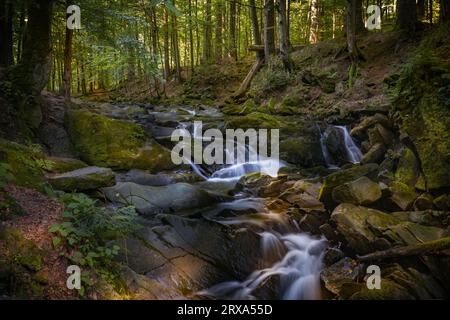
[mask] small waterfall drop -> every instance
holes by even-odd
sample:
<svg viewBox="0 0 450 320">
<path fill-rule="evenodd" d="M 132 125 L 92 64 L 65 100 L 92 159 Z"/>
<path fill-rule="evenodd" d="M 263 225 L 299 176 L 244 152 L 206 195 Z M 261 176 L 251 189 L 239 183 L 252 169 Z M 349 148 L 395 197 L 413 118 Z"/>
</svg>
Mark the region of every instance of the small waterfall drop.
<svg viewBox="0 0 450 320">
<path fill-rule="evenodd" d="M 360 150 L 356 145 L 345 126 L 339 126 L 337 125 L 332 127 L 339 132 L 342 137 L 342 145 L 345 150 L 345 160 L 354 164 L 360 163 L 362 159 L 362 154 Z M 320 142 L 323 155 L 326 165 L 331 169 L 335 169 L 339 168 L 337 161 L 332 156 L 330 151 L 327 146 L 326 141 L 330 133 L 327 129 L 324 133 L 320 132 Z"/>
<path fill-rule="evenodd" d="M 265 285 L 270 278 L 274 277 L 278 278 L 278 298 L 285 300 L 312 300 L 321 298 L 320 289 L 320 272 L 322 269 L 322 260 L 326 242 L 325 238 L 315 239 L 306 234 L 300 233 L 294 233 L 283 235 L 273 232 L 265 231 L 260 233 L 263 255 L 264 259 L 269 259 L 278 256 L 278 260 L 271 267 L 257 270 L 250 274 L 248 278 L 241 282 L 237 281 L 230 281 L 221 283 L 198 293 L 199 295 L 212 298 L 238 300 L 245 300 L 256 299 L 253 293 L 258 289 Z"/>
</svg>

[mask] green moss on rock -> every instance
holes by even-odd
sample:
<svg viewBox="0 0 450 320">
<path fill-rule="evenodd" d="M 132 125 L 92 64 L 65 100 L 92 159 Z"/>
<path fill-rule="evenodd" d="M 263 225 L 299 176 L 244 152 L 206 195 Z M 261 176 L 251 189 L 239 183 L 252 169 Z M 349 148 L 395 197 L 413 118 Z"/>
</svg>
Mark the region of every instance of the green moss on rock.
<svg viewBox="0 0 450 320">
<path fill-rule="evenodd" d="M 19 185 L 38 188 L 42 187 L 44 180 L 43 173 L 41 169 L 45 161 L 44 155 L 38 150 L 17 143 L 2 139 L 0 139 L 0 161 L 8 164 L 14 177 L 14 182 Z"/>
<path fill-rule="evenodd" d="M 79 154 L 81 159 L 92 165 L 117 169 L 128 169 L 135 168 L 148 170 L 154 172 L 172 168 L 174 166 L 171 160 L 170 151 L 161 146 L 156 142 L 147 138 L 142 128 L 133 123 L 108 118 L 101 115 L 81 110 L 73 110 L 68 113 L 67 120 L 67 124 L 72 143 Z"/>
</svg>

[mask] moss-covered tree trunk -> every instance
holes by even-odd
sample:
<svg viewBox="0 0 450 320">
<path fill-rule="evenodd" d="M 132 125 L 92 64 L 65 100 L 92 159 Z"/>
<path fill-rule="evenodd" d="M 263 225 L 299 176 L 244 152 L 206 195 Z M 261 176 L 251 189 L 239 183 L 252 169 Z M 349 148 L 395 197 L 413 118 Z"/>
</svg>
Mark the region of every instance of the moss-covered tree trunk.
<svg viewBox="0 0 450 320">
<path fill-rule="evenodd" d="M 440 18 L 441 22 L 446 22 L 450 21 L 450 1 L 448 0 L 440 0 Z"/>
<path fill-rule="evenodd" d="M 28 12 L 29 18 L 26 35 L 25 33 L 24 47 L 21 61 L 13 72 L 17 82 L 23 92 L 33 95 L 38 95 L 46 85 L 48 81 L 50 72 L 51 52 L 51 25 L 53 0 L 36 0 L 29 2 Z"/>
</svg>

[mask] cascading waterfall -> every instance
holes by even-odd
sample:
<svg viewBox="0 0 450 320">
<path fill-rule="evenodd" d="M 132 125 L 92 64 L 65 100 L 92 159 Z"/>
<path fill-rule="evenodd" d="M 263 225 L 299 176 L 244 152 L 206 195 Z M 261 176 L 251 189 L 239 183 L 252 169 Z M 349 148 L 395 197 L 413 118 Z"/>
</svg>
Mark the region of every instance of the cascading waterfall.
<svg viewBox="0 0 450 320">
<path fill-rule="evenodd" d="M 285 215 L 278 213 L 272 212 L 265 207 L 263 199 L 251 198 L 245 198 L 219 204 L 215 210 L 234 210 L 239 211 L 249 209 L 256 213 L 245 214 L 227 218 L 214 217 L 217 211 L 205 212 L 204 217 L 225 225 L 251 225 L 264 231 L 258 233 L 261 239 L 261 256 L 265 264 L 271 263 L 270 267 L 254 271 L 243 281 L 230 281 L 217 284 L 210 288 L 198 292 L 198 296 L 223 299 L 255 299 L 255 290 L 262 287 L 270 278 L 274 277 L 278 279 L 278 299 L 320 299 L 320 282 L 319 277 L 322 266 L 322 259 L 326 243 L 325 237 L 317 239 L 300 231 L 295 223 Z M 210 182 L 236 181 L 247 173 L 260 172 L 276 178 L 279 170 L 285 164 L 276 160 L 257 156 L 255 161 L 241 161 L 235 158 L 235 163 L 217 170 L 207 177 L 201 167 L 190 161 L 193 170 Z M 249 160 L 254 156 L 256 151 L 246 146 L 235 144 L 235 149 L 244 148 Z M 268 226 L 274 223 L 281 226 L 283 230 L 290 230 L 282 234 Z M 200 132 L 194 130 L 193 135 L 197 140 L 201 136 Z M 224 153 L 229 155 L 231 151 L 225 148 Z"/>
<path fill-rule="evenodd" d="M 346 149 L 348 160 L 353 163 L 359 163 L 362 159 L 362 154 L 360 150 L 356 145 L 345 126 L 334 126 L 338 129 L 341 130 L 344 136 L 344 141 Z"/>
<path fill-rule="evenodd" d="M 344 126 L 333 126 L 342 133 L 345 151 L 347 161 L 348 161 L 354 164 L 360 163 L 362 159 L 362 154 L 360 150 L 356 145 L 349 133 L 347 128 Z M 334 161 L 327 147 L 325 142 L 327 138 L 328 132 L 323 132 L 325 133 L 320 132 L 320 142 L 323 155 L 326 164 L 328 168 L 333 169 L 337 169 L 338 165 Z"/>
</svg>

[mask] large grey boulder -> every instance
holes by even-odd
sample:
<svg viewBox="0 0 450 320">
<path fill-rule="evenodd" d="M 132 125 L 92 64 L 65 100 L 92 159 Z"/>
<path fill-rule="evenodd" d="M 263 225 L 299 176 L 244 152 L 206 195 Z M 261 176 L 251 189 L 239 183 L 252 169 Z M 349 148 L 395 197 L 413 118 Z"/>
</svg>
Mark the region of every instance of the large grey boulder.
<svg viewBox="0 0 450 320">
<path fill-rule="evenodd" d="M 197 208 L 206 206 L 215 202 L 216 198 L 206 191 L 195 186 L 185 183 L 177 183 L 165 186 L 145 186 L 130 182 L 118 182 L 115 186 L 101 189 L 108 199 L 113 202 L 123 204 L 130 204 L 136 207 L 138 212 L 145 215 L 158 213 L 171 212 L 176 212 L 181 210 Z"/>
</svg>

